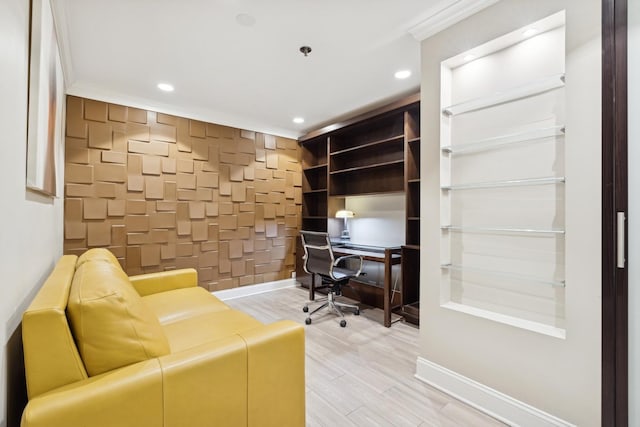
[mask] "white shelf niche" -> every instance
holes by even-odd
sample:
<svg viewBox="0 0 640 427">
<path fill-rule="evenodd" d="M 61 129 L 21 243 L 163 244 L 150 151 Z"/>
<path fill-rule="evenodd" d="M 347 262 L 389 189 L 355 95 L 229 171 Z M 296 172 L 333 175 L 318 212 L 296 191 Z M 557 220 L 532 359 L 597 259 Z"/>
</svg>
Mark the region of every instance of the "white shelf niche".
<svg viewBox="0 0 640 427">
<path fill-rule="evenodd" d="M 508 146 L 515 153 L 523 147 L 540 151 L 545 145 L 537 142 L 554 140 L 557 153 L 563 153 L 565 128 L 564 103 L 560 101 L 564 96 L 564 13 L 560 12 L 530 25 L 541 29 L 535 37 L 523 38 L 521 29 L 444 61 L 441 65 L 440 179 L 441 187 L 441 222 L 450 225 L 441 227 L 440 253 L 441 275 L 441 306 L 540 333 L 563 337 L 565 320 L 564 305 L 565 282 L 561 279 L 564 268 L 564 219 L 548 228 L 548 219 L 564 209 L 564 168 L 552 168 L 563 156 L 552 159 L 547 155 L 522 156 L 522 174 L 517 177 L 508 174 L 492 180 L 493 175 L 483 172 L 505 166 L 494 162 L 497 158 L 486 153 Z M 514 198 L 507 212 L 514 212 L 507 225 L 499 220 L 485 224 L 478 220 L 476 211 L 470 211 L 469 197 L 487 197 L 487 205 L 499 211 L 506 201 L 504 191 L 497 200 L 494 193 L 504 187 L 510 187 Z M 519 188 L 538 186 L 546 200 L 553 203 L 540 205 L 546 220 L 525 223 L 524 218 L 532 218 L 523 213 L 521 220 L 516 207 L 519 202 Z M 501 258 L 489 255 L 491 265 L 458 263 L 467 253 L 465 247 L 472 241 L 454 239 L 455 235 L 474 235 L 474 250 L 496 244 L 515 245 L 523 249 L 516 255 L 506 247 L 492 248 L 505 255 Z M 559 253 L 533 261 L 521 255 L 539 249 L 533 245 L 541 243 L 535 236 L 556 237 L 556 243 L 547 248 Z M 476 163 L 478 174 L 455 182 L 463 158 Z M 542 277 L 536 277 L 538 262 L 551 257 L 555 260 L 544 265 Z M 496 234 L 510 235 L 508 244 L 503 240 L 484 240 Z M 473 54 L 478 62 L 474 64 L 464 62 L 466 54 Z M 457 224 L 452 218 L 460 218 L 464 212 L 465 223 Z M 474 260 L 482 260 L 482 253 L 473 252 Z M 484 189 L 482 193 L 456 190 Z M 459 272 L 454 284 L 451 272 Z M 541 170 L 550 171 L 550 175 L 539 174 Z M 455 193 L 456 204 L 451 204 Z M 468 226 L 481 223 L 482 227 Z M 469 153 L 473 156 L 456 156 Z"/>
</svg>

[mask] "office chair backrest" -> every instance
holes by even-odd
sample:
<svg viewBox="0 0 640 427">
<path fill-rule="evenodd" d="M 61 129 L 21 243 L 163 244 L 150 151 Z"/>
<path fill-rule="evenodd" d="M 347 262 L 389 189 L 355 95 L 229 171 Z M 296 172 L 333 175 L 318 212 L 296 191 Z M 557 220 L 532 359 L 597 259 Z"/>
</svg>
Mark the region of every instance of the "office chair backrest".
<svg viewBox="0 0 640 427">
<path fill-rule="evenodd" d="M 302 242 L 305 252 L 304 268 L 307 273 L 314 273 L 322 276 L 331 277 L 331 273 L 334 261 L 334 257 L 329 238 L 328 233 L 308 231 L 300 231 Z"/>
</svg>

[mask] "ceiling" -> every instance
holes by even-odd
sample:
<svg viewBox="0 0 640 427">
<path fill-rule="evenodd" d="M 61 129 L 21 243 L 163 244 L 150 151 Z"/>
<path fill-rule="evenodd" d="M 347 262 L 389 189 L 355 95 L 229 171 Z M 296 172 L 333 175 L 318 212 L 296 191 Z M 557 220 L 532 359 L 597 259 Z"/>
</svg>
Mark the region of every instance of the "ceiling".
<svg viewBox="0 0 640 427">
<path fill-rule="evenodd" d="M 296 137 L 356 111 L 375 106 L 418 91 L 420 79 L 420 43 L 408 31 L 441 9 L 460 0 L 112 0 L 54 0 L 53 4 L 69 93 L 283 136 Z M 394 73 L 402 69 L 412 70 L 412 76 L 403 80 L 394 79 Z M 176 90 L 168 93 L 156 89 L 159 82 L 171 83 Z M 306 58 L 298 49 L 305 44 L 313 51 Z M 293 117 L 304 117 L 305 123 L 292 123 Z"/>
</svg>

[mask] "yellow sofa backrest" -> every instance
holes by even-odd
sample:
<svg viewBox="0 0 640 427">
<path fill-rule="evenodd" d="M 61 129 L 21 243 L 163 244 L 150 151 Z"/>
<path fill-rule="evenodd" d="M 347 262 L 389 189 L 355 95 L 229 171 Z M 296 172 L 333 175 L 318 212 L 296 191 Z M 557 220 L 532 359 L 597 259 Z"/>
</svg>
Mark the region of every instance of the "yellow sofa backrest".
<svg viewBox="0 0 640 427">
<path fill-rule="evenodd" d="M 67 255 L 62 257 L 24 314 L 22 328 L 28 397 L 30 399 L 48 391 L 104 372 L 169 353 L 169 345 L 157 318 L 144 303 L 113 254 L 106 249 L 94 248 L 79 257 Z"/>
<path fill-rule="evenodd" d="M 82 254 L 77 260 L 76 265 L 76 270 L 85 263 L 92 261 L 103 261 L 108 263 L 122 270 L 122 268 L 119 262 L 112 252 L 107 249 L 103 248 L 92 248 Z"/>
<path fill-rule="evenodd" d="M 78 261 L 68 298 L 67 315 L 75 341 L 89 376 L 93 376 L 135 363 L 168 354 L 170 350 L 168 341 L 157 318 L 145 304 L 118 263 L 109 262 L 95 258 L 81 264 L 82 256 Z"/>
<path fill-rule="evenodd" d="M 87 373 L 76 346 L 66 316 L 66 310 L 71 283 L 75 272 L 77 257 L 73 255 L 65 255 L 60 260 L 28 308 L 23 315 L 22 327 L 28 397 L 32 398 L 53 389 L 87 378 Z"/>
</svg>

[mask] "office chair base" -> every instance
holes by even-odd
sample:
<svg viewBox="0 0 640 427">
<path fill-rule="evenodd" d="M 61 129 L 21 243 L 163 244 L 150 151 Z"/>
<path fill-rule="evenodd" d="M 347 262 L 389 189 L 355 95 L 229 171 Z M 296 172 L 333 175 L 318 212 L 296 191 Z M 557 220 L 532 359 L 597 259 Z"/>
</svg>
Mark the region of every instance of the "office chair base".
<svg viewBox="0 0 640 427">
<path fill-rule="evenodd" d="M 303 307 L 303 312 L 308 313 L 308 317 L 305 319 L 305 324 L 309 325 L 312 321 L 310 316 L 312 315 L 320 310 L 328 307 L 332 311 L 342 317 L 340 324 L 341 328 L 346 326 L 346 322 L 342 308 L 354 310 L 354 315 L 360 315 L 360 308 L 356 305 L 343 303 L 336 301 L 334 293 L 330 292 L 327 296 L 320 301 L 326 301 L 309 313 L 309 309 L 308 304 Z"/>
<path fill-rule="evenodd" d="M 347 323 L 346 320 L 342 319 L 339 324 L 340 324 L 341 327 L 346 327 Z M 305 324 L 310 325 L 312 323 L 312 319 L 310 318 L 306 318 L 305 320 Z"/>
</svg>

